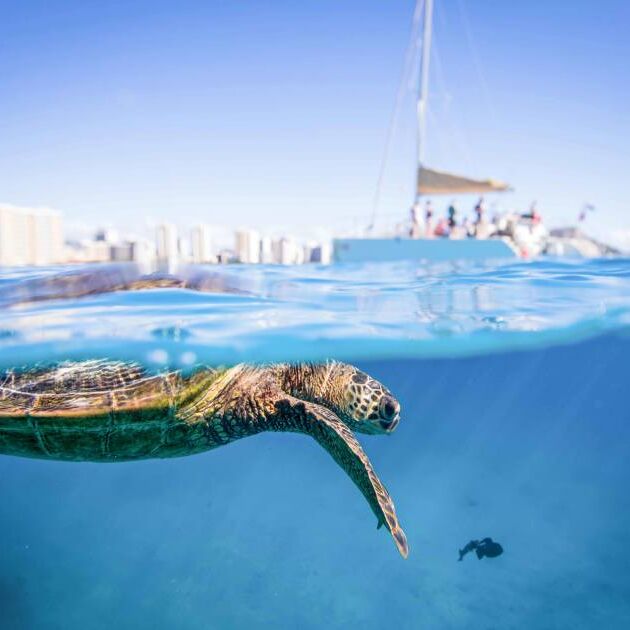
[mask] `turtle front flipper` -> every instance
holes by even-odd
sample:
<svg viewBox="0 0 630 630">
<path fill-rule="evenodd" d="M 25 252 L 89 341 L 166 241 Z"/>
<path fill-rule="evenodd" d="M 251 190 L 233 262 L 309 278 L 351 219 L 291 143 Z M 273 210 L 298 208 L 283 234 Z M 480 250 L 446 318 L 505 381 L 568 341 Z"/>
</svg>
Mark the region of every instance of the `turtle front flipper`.
<svg viewBox="0 0 630 630">
<path fill-rule="evenodd" d="M 385 524 L 390 532 L 400 553 L 405 559 L 408 555 L 408 546 L 405 534 L 398 521 L 393 502 L 380 480 L 374 471 L 368 457 L 348 427 L 329 409 L 314 403 L 304 402 L 290 396 L 286 396 L 275 405 L 278 418 L 282 418 L 282 423 L 286 428 L 287 421 L 295 430 L 309 434 L 317 440 L 346 472 L 364 495 L 378 519 L 379 525 Z"/>
</svg>

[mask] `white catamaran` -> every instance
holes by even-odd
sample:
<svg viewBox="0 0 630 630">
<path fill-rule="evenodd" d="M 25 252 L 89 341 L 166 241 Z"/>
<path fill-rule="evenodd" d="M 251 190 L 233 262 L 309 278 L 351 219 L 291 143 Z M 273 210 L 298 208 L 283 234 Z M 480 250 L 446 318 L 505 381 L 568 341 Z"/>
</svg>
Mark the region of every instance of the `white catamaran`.
<svg viewBox="0 0 630 630">
<path fill-rule="evenodd" d="M 509 237 L 495 236 L 488 238 L 469 237 L 464 233 L 461 238 L 422 237 L 412 229 L 408 237 L 390 238 L 367 237 L 359 238 L 338 238 L 333 240 L 333 259 L 337 262 L 348 262 L 414 260 L 438 261 L 462 259 L 492 259 L 518 256 L 520 251 Z M 421 54 L 417 101 L 417 182 L 412 215 L 419 216 L 422 197 L 440 195 L 499 192 L 509 190 L 509 186 L 502 182 L 490 179 L 477 180 L 429 168 L 425 165 L 424 150 L 426 142 L 425 125 L 427 111 L 432 24 L 433 0 L 417 0 L 416 15 L 422 15 L 422 27 Z"/>
</svg>

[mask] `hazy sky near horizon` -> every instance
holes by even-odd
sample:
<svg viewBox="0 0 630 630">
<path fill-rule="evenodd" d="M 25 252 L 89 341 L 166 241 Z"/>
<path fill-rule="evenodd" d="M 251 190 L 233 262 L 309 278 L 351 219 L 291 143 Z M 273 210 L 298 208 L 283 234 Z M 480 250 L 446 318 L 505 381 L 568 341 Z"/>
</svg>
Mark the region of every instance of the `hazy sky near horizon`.
<svg viewBox="0 0 630 630">
<path fill-rule="evenodd" d="M 166 219 L 183 226 L 197 222 L 303 232 L 311 228 L 330 232 L 369 222 L 378 173 L 407 48 L 414 0 L 223 1 L 123 2 L 0 0 L 0 202 L 62 209 L 69 225 L 112 225 L 138 232 L 148 222 Z M 606 236 L 609 226 L 630 235 L 628 176 L 630 161 L 630 69 L 630 3 L 625 0 L 499 2 L 488 0 L 436 0 L 427 163 L 464 174 L 508 180 L 516 190 L 503 198 L 502 205 L 526 209 L 534 198 L 548 224 L 573 223 L 583 203 L 592 202 L 598 210 L 589 220 L 596 233 Z M 406 218 L 411 199 L 414 174 L 414 93 L 409 85 L 398 118 L 384 181 L 378 221 L 382 225 Z M 473 201 L 464 197 L 459 206 L 466 210 Z M 438 209 L 451 199 L 433 200 Z"/>
</svg>

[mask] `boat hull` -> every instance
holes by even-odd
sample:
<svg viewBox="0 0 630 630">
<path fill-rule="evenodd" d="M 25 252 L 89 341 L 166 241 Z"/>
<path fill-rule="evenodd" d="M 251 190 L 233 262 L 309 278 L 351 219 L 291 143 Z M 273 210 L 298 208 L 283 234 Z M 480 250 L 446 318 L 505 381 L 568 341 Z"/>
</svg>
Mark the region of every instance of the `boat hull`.
<svg viewBox="0 0 630 630">
<path fill-rule="evenodd" d="M 470 260 L 480 260 L 518 257 L 517 253 L 507 240 L 498 238 L 494 239 L 401 239 L 338 238 L 333 240 L 333 261 L 340 263 L 369 262 L 388 262 L 406 260 L 429 261 Z"/>
</svg>

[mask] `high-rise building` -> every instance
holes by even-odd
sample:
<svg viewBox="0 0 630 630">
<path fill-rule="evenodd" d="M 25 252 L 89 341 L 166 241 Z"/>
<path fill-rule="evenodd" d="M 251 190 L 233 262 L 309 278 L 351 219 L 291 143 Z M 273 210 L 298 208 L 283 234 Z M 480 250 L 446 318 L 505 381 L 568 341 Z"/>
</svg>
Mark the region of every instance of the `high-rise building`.
<svg viewBox="0 0 630 630">
<path fill-rule="evenodd" d="M 31 246 L 31 258 L 32 264 L 39 265 L 45 265 L 62 262 L 64 255 L 64 240 L 61 213 L 47 209 L 35 209 L 29 213 L 30 226 L 31 230 L 30 240 Z"/>
<path fill-rule="evenodd" d="M 178 239 L 177 252 L 178 250 L 178 258 L 179 262 L 183 264 L 187 264 L 192 261 L 191 242 L 189 238 L 185 236 L 179 236 Z"/>
<path fill-rule="evenodd" d="M 155 248 L 152 243 L 144 239 L 139 239 L 130 242 L 131 250 L 131 260 L 138 265 L 143 272 L 147 272 L 153 270 L 153 266 L 155 261 Z"/>
<path fill-rule="evenodd" d="M 258 233 L 252 230 L 242 230 L 236 232 L 236 241 L 235 246 L 237 259 L 242 263 L 260 263 L 260 237 Z"/>
<path fill-rule="evenodd" d="M 27 235 L 26 214 L 17 211 L 17 209 L 12 207 L 0 206 L 0 265 L 7 266 L 27 264 L 26 258 Z"/>
<path fill-rule="evenodd" d="M 179 258 L 177 229 L 173 224 L 167 223 L 159 224 L 156 231 L 156 247 L 157 263 L 161 270 L 166 271 L 170 273 L 174 272 L 178 264 Z"/>
<path fill-rule="evenodd" d="M 270 264 L 274 262 L 273 243 L 271 237 L 263 237 L 260 241 L 260 262 L 264 264 Z"/>
<path fill-rule="evenodd" d="M 64 255 L 64 246 L 62 220 L 60 212 L 44 208 L 22 208 L 6 205 L 0 207 L 0 265 L 46 265 L 62 262 Z"/>
<path fill-rule="evenodd" d="M 274 258 L 274 262 L 285 265 L 298 264 L 304 262 L 302 250 L 292 238 L 288 237 L 281 237 L 280 239 L 276 240 L 272 243 L 272 247 Z"/>
<path fill-rule="evenodd" d="M 210 228 L 206 225 L 200 224 L 192 228 L 190 241 L 192 262 L 198 264 L 203 263 L 214 262 L 214 256 L 212 255 L 211 238 Z"/>
</svg>

